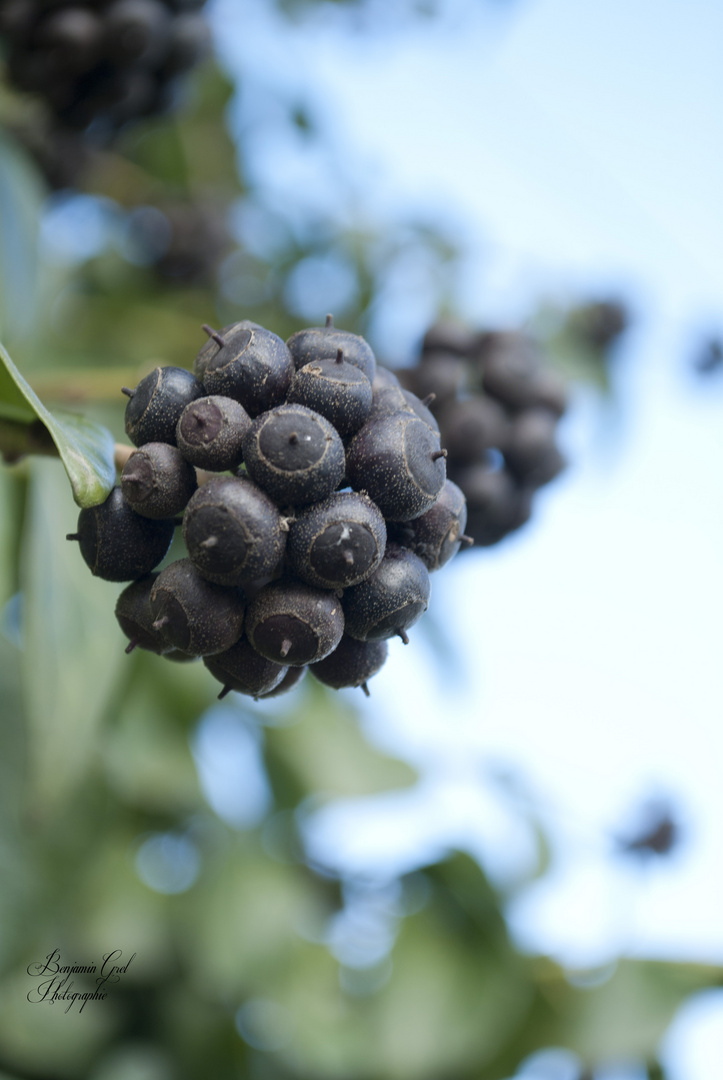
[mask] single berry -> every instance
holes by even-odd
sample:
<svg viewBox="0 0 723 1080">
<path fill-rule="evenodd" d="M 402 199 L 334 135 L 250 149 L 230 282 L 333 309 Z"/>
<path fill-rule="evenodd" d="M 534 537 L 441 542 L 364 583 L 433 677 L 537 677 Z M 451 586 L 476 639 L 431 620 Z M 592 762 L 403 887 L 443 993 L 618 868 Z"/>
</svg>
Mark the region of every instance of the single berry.
<svg viewBox="0 0 723 1080">
<path fill-rule="evenodd" d="M 280 505 L 303 505 L 323 499 L 338 487 L 344 475 L 345 467 L 344 449 L 339 435 L 329 421 L 312 410 L 300 405 L 282 405 L 258 417 L 252 424 L 243 441 L 243 457 L 249 475 Z"/>
<path fill-rule="evenodd" d="M 59 75 L 75 77 L 88 71 L 96 62 L 100 54 L 102 43 L 102 21 L 96 14 L 79 5 L 60 9 L 45 16 L 39 25 L 34 44 L 46 53 L 54 71 Z"/>
<path fill-rule="evenodd" d="M 341 348 L 345 361 L 360 368 L 372 383 L 376 369 L 376 360 L 372 349 L 362 337 L 334 327 L 332 316 L 328 315 L 325 327 L 308 328 L 297 332 L 288 339 L 287 343 L 297 370 L 309 363 L 324 360 L 334 360 Z"/>
<path fill-rule="evenodd" d="M 345 591 L 342 600 L 345 619 L 345 630 L 348 635 L 360 640 L 378 640 L 398 636 L 407 644 L 406 630 L 416 623 L 427 608 L 430 594 L 429 574 L 422 560 L 410 551 L 395 543 L 388 543 L 384 558 L 375 572 L 363 582 Z"/>
<path fill-rule="evenodd" d="M 387 520 L 404 521 L 418 516 L 433 505 L 446 479 L 445 462 L 446 451 L 440 448 L 439 438 L 414 413 L 396 413 L 368 421 L 352 439 L 347 449 L 347 476 L 352 487 L 358 491 L 366 491 Z"/>
<path fill-rule="evenodd" d="M 508 445 L 505 451 L 505 460 L 510 471 L 520 482 L 531 488 L 539 487 L 549 482 L 563 470 L 565 462 L 556 444 L 556 418 L 545 409 L 529 409 L 518 415 L 513 424 Z"/>
<path fill-rule="evenodd" d="M 417 395 L 399 385 L 383 387 L 374 393 L 372 405 L 369 415 L 369 421 L 400 412 L 408 412 L 414 414 L 432 430 L 435 434 L 439 434 L 439 425 L 436 419 L 428 407 L 434 400 L 434 394 L 430 394 L 425 401 L 418 399 Z"/>
<path fill-rule="evenodd" d="M 377 364 L 372 384 L 372 388 L 373 394 L 378 393 L 383 389 L 388 387 L 400 385 L 400 380 L 395 372 L 381 365 Z"/>
<path fill-rule="evenodd" d="M 482 464 L 476 464 L 456 471 L 454 475 L 455 481 L 464 493 L 467 503 L 467 523 L 464 530 L 473 538 L 475 546 L 490 546 L 497 543 L 528 520 L 531 512 L 531 492 L 527 489 L 518 487 L 508 470 L 504 468 L 493 470 Z"/>
<path fill-rule="evenodd" d="M 548 369 L 544 369 L 539 373 L 532 389 L 533 406 L 538 406 L 551 412 L 555 417 L 560 418 L 566 410 L 568 402 L 567 387 L 565 381 L 557 372 Z"/>
<path fill-rule="evenodd" d="M 380 511 L 368 496 L 353 492 L 338 492 L 297 514 L 295 521 L 290 526 L 287 547 L 288 564 L 300 578 L 310 584 L 325 589 L 342 589 L 358 583 L 374 571 L 382 559 L 386 544 L 386 525 Z"/>
<path fill-rule="evenodd" d="M 467 357 L 473 354 L 476 344 L 476 335 L 466 328 L 455 322 L 443 320 L 432 325 L 424 336 L 422 344 L 422 356 L 438 353 L 444 353 Z"/>
<path fill-rule="evenodd" d="M 426 357 L 415 367 L 401 369 L 399 373 L 400 383 L 424 400 L 429 394 L 435 394 L 435 410 L 456 399 L 465 390 L 467 379 L 467 365 L 464 359 L 459 356 L 447 353 L 434 353 Z"/>
<path fill-rule="evenodd" d="M 136 647 L 159 654 L 167 653 L 170 649 L 159 632 L 153 629 L 154 618 L 150 605 L 150 592 L 158 576 L 155 572 L 132 582 L 120 593 L 115 608 L 115 614 L 122 631 L 130 639 L 125 651 L 130 654 Z"/>
<path fill-rule="evenodd" d="M 288 527 L 271 498 L 248 478 L 218 476 L 202 485 L 189 502 L 183 521 L 183 535 L 190 557 L 198 570 L 208 580 L 221 585 L 241 585 L 274 573 L 284 553 Z"/>
<path fill-rule="evenodd" d="M 442 411 L 439 418 L 442 437 L 450 460 L 461 465 L 485 460 L 488 450 L 495 448 L 502 449 L 506 446 L 510 425 L 506 413 L 499 403 L 488 397 L 479 394 L 463 400 L 451 402 Z"/>
<path fill-rule="evenodd" d="M 381 669 L 387 659 L 388 647 L 386 640 L 361 641 L 345 634 L 336 649 L 323 660 L 316 663 L 310 667 L 312 675 L 322 683 L 335 689 L 361 687 L 368 697 L 367 681 Z"/>
<path fill-rule="evenodd" d="M 465 495 L 455 483 L 447 479 L 438 499 L 428 511 L 411 521 L 395 525 L 390 534 L 392 538 L 418 556 L 430 572 L 440 569 L 456 554 L 462 543 L 471 539 L 464 536 L 467 514 Z"/>
<path fill-rule="evenodd" d="M 68 534 L 68 539 L 79 541 L 82 556 L 94 575 L 106 580 L 119 582 L 135 580 L 151 572 L 165 556 L 173 538 L 174 520 L 153 520 L 136 513 L 125 500 L 120 487 L 114 487 L 103 504 L 80 510 L 76 534 Z"/>
<path fill-rule="evenodd" d="M 218 697 L 223 699 L 230 690 L 254 697 L 270 694 L 278 687 L 288 671 L 287 667 L 269 660 L 255 651 L 244 635 L 228 649 L 212 656 L 204 657 L 204 664 L 215 678 L 224 685 Z"/>
<path fill-rule="evenodd" d="M 183 511 L 197 487 L 195 468 L 185 461 L 177 448 L 165 443 L 147 443 L 131 454 L 121 474 L 120 485 L 125 499 L 137 513 L 152 519 L 171 518 Z"/>
<path fill-rule="evenodd" d="M 513 410 L 523 409 L 535 403 L 535 388 L 542 369 L 541 356 L 537 344 L 526 335 L 518 332 L 490 332 L 480 337 L 480 359 L 484 391 Z"/>
<path fill-rule="evenodd" d="M 242 633 L 246 598 L 240 589 L 222 587 L 203 578 L 190 559 L 182 559 L 167 566 L 159 575 L 151 591 L 151 608 L 154 618 L 153 628 L 160 632 L 167 644 L 184 652 L 204 656 L 224 651 L 237 641 Z"/>
<path fill-rule="evenodd" d="M 260 693 L 256 696 L 265 700 L 269 698 L 274 698 L 290 691 L 303 679 L 309 669 L 305 666 L 299 666 L 295 667 L 288 667 L 285 674 L 281 680 L 272 690 Z"/>
<path fill-rule="evenodd" d="M 205 395 L 204 386 L 187 370 L 172 366 L 158 367 L 143 379 L 134 390 L 123 387 L 123 391 L 129 398 L 125 413 L 125 430 L 131 441 L 138 447 L 150 442 L 163 442 L 176 445 L 176 427 L 183 411 L 190 402 Z"/>
<path fill-rule="evenodd" d="M 163 55 L 168 45 L 170 26 L 170 14 L 165 4 L 158 0 L 113 0 L 104 13 L 105 46 L 107 59 L 118 66 L 139 63 L 150 65 Z"/>
<path fill-rule="evenodd" d="M 201 16 L 190 11 L 186 14 L 180 14 L 173 19 L 170 29 L 168 44 L 161 70 L 166 79 L 176 76 L 188 70 L 201 60 L 211 51 L 211 35 L 208 22 Z"/>
<path fill-rule="evenodd" d="M 301 404 L 324 416 L 335 428 L 341 436 L 347 436 L 357 431 L 367 419 L 372 406 L 372 388 L 368 378 L 360 368 L 350 363 L 346 362 L 341 349 L 334 360 L 327 359 L 314 361 L 297 370 L 292 380 L 286 399 L 287 403 Z"/>
<path fill-rule="evenodd" d="M 176 429 L 176 442 L 184 458 L 197 467 L 211 471 L 223 472 L 237 468 L 243 461 L 242 443 L 244 435 L 252 423 L 249 415 L 240 403 L 230 398 L 221 396 L 206 396 L 191 402 L 182 413 Z"/>
<path fill-rule="evenodd" d="M 281 338 L 271 332 L 248 321 L 241 321 L 217 333 L 209 327 L 203 327 L 209 334 L 209 340 L 198 355 L 195 367 L 202 375 L 207 394 L 227 396 L 239 401 L 251 417 L 255 417 L 283 402 L 294 372 L 294 364 L 288 349 Z"/>
<path fill-rule="evenodd" d="M 247 609 L 246 632 L 253 647 L 268 659 L 291 666 L 302 666 L 321 660 L 336 648 L 344 632 L 344 619 L 340 602 L 333 593 L 317 589 L 293 579 L 282 579 L 263 588 Z"/>
</svg>

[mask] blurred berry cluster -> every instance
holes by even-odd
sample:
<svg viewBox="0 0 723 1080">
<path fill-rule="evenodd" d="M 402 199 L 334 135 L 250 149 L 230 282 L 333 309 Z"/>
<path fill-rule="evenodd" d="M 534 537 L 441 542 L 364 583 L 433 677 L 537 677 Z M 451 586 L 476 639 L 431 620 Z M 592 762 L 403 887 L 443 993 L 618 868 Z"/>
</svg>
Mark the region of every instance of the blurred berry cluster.
<svg viewBox="0 0 723 1080">
<path fill-rule="evenodd" d="M 209 48 L 209 28 L 200 11 L 206 0 L 0 0 L 0 41 L 4 45 L 7 79 L 16 89 L 41 96 L 58 130 L 84 132 L 92 126 L 97 135 L 109 136 L 129 121 L 165 111 L 172 102 L 177 79 L 193 67 Z"/>
<path fill-rule="evenodd" d="M 555 478 L 566 464 L 557 444 L 557 425 L 566 408 L 567 395 L 564 380 L 545 363 L 541 349 L 534 339 L 520 331 L 487 331 L 476 333 L 452 324 L 437 324 L 429 330 L 423 341 L 421 355 L 416 365 L 397 372 L 401 382 L 420 397 L 435 396 L 429 406 L 438 420 L 442 443 L 448 451 L 447 473 L 465 495 L 468 513 L 466 531 L 478 546 L 492 546 L 529 520 L 534 492 Z"/>
</svg>

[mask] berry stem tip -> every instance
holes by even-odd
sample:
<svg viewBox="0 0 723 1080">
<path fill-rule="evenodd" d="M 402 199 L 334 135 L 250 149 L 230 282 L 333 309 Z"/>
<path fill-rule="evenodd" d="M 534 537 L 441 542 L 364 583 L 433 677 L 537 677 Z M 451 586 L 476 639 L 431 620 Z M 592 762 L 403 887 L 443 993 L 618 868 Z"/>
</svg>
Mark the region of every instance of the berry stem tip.
<svg viewBox="0 0 723 1080">
<path fill-rule="evenodd" d="M 220 333 L 207 324 L 202 324 L 202 328 L 206 334 L 218 344 L 222 348 L 226 346 L 226 341 Z"/>
</svg>

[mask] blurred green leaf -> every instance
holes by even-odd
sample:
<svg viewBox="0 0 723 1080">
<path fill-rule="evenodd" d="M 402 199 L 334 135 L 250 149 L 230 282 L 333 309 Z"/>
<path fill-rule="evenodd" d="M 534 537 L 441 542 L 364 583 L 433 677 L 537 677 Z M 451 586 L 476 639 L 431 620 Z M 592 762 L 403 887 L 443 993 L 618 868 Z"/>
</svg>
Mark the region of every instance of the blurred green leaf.
<svg viewBox="0 0 723 1080">
<path fill-rule="evenodd" d="M 372 794 L 411 785 L 416 779 L 416 774 L 408 764 L 387 756 L 370 745 L 361 733 L 355 712 L 342 695 L 325 689 L 311 677 L 306 676 L 294 715 L 298 722 L 290 726 L 271 727 L 266 730 L 267 757 L 271 779 L 285 777 L 285 790 L 293 797 L 302 790 L 324 798 Z M 280 805 L 289 805 L 282 790 L 274 790 Z"/>
<path fill-rule="evenodd" d="M 14 832 L 18 829 L 22 794 L 25 781 L 26 748 L 21 697 L 20 664 L 19 650 L 0 634 L 0 700 L 2 704 L 2 719 L 0 723 L 0 730 L 2 741 L 2 753 L 0 757 L 0 859 L 4 844 L 10 832 Z"/>
<path fill-rule="evenodd" d="M 11 338 L 25 333 L 35 319 L 38 300 L 38 231 L 43 193 L 36 170 L 4 131 L 0 129 L 0 337 Z"/>
<path fill-rule="evenodd" d="M 105 1000 L 89 1001 L 81 1013 L 77 1000 L 66 1013 L 67 1003 L 61 1000 L 51 1003 L 47 1001 L 30 1003 L 26 997 L 42 980 L 28 975 L 24 966 L 5 977 L 0 984 L 0 1042 L 4 1063 L 10 1068 L 15 1064 L 21 1076 L 43 1076 L 66 1077 L 87 1076 L 90 1064 L 99 1047 L 111 1037 L 118 1026 L 118 1015 L 110 994 Z M 91 975 L 86 983 L 77 976 L 71 993 L 95 990 Z M 44 958 L 42 954 L 29 958 L 29 963 L 38 963 Z M 68 963 L 77 962 L 69 958 Z"/>
<path fill-rule="evenodd" d="M 549 987 L 558 1010 L 564 1004 L 559 1044 L 576 1051 L 591 1066 L 614 1059 L 647 1061 L 654 1059 L 661 1039 L 679 1007 L 687 997 L 698 991 L 723 984 L 723 968 L 700 964 L 673 963 L 629 959 L 620 961 L 611 978 L 597 987 Z"/>
<path fill-rule="evenodd" d="M 715 966 L 628 959 L 605 971 L 584 973 L 573 979 L 550 959 L 528 957 L 530 976 L 535 985 L 535 996 L 524 1025 L 509 1044 L 502 1049 L 491 1065 L 480 1073 L 475 1070 L 464 1074 L 466 1080 L 506 1080 L 528 1056 L 550 1047 L 561 1047 L 576 1053 L 587 1068 L 595 1069 L 620 1060 L 638 1061 L 642 1064 L 655 1061 L 661 1039 L 681 1004 L 692 994 L 723 984 L 723 969 Z"/>
<path fill-rule="evenodd" d="M 187 921 L 188 931 L 186 939 L 189 961 L 204 995 L 225 1001 L 230 997 L 273 992 L 279 978 L 296 965 L 311 946 L 302 935 L 321 936 L 330 913 L 327 894 L 303 864 L 284 864 L 267 857 L 251 834 L 230 836 L 227 843 L 208 854 L 204 876 L 187 900 L 195 915 Z"/>
<path fill-rule="evenodd" d="M 29 761 L 34 804 L 45 809 L 68 793 L 81 781 L 97 754 L 97 732 L 125 655 L 113 611 L 120 586 L 92 577 L 76 546 L 64 538 L 75 529 L 76 515 L 55 461 L 39 459 L 32 461 L 28 514 L 24 536 L 22 571 L 24 610 L 22 676 L 29 735 Z"/>
<path fill-rule="evenodd" d="M 13 471 L 0 465 L 0 613 L 6 603 L 18 590 L 18 562 L 25 490 L 25 481 Z"/>
<path fill-rule="evenodd" d="M 51 441 L 60 457 L 70 481 L 74 499 L 82 507 L 92 506 L 104 501 L 115 482 L 114 441 L 109 432 L 99 424 L 74 414 L 52 414 L 42 403 L 15 366 L 4 348 L 0 343 L 0 450 L 7 456 L 14 458 L 28 452 L 50 452 Z M 43 439 L 43 430 L 48 433 L 49 439 Z"/>
<path fill-rule="evenodd" d="M 110 724 L 101 747 L 109 783 L 124 801 L 152 812 L 176 815 L 194 810 L 204 805 L 188 741 L 188 731 L 215 696 L 215 687 L 207 670 L 200 662 L 183 664 L 170 661 L 138 649 L 130 657 L 124 654 L 125 639 L 117 627 L 115 650 L 120 659 L 120 682 Z"/>
</svg>

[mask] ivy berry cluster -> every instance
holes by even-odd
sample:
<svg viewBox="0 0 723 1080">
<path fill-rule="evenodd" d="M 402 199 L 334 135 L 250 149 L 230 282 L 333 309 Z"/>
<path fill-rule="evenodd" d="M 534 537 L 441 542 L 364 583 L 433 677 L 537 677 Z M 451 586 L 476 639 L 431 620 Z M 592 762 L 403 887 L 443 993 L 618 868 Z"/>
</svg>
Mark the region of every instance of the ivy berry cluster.
<svg viewBox="0 0 723 1080">
<path fill-rule="evenodd" d="M 448 479 L 438 427 L 426 403 L 400 385 L 395 375 L 379 366 L 365 339 L 335 327 L 330 315 L 325 326 L 299 330 L 287 342 L 254 322 L 240 321 L 217 332 L 212 327 L 191 371 L 176 367 L 158 367 L 126 393 L 125 429 L 134 446 L 116 486 L 102 505 L 81 510 L 74 539 L 93 574 L 111 581 L 131 581 L 119 596 L 115 616 L 129 640 L 127 651 L 140 647 L 175 660 L 199 657 L 223 688 L 260 698 L 291 689 L 309 668 L 320 681 L 334 688 L 365 686 L 386 661 L 389 639 L 398 635 L 406 645 L 409 631 L 428 607 L 431 573 L 445 565 L 465 541 L 466 502 L 458 486 Z M 154 571 L 167 554 L 177 524 L 181 524 L 188 556 Z"/>
<path fill-rule="evenodd" d="M 127 122 L 166 110 L 170 102 L 176 81 L 208 52 L 209 29 L 200 11 L 206 0 L 17 0 L 0 0 L 0 35 L 5 45 L 7 74 L 10 82 L 18 89 L 40 95 L 59 127 L 82 132 L 92 124 L 112 133 Z"/>
<path fill-rule="evenodd" d="M 560 473 L 566 464 L 557 444 L 557 427 L 568 403 L 565 382 L 545 363 L 538 343 L 521 331 L 488 331 L 476 333 L 451 324 L 439 324 L 429 330 L 422 343 L 421 357 L 415 365 L 397 372 L 404 384 L 419 395 L 434 394 L 434 410 L 448 455 L 448 472 L 465 495 L 468 511 L 467 531 L 478 546 L 493 546 L 530 519 L 534 493 Z"/>
</svg>

